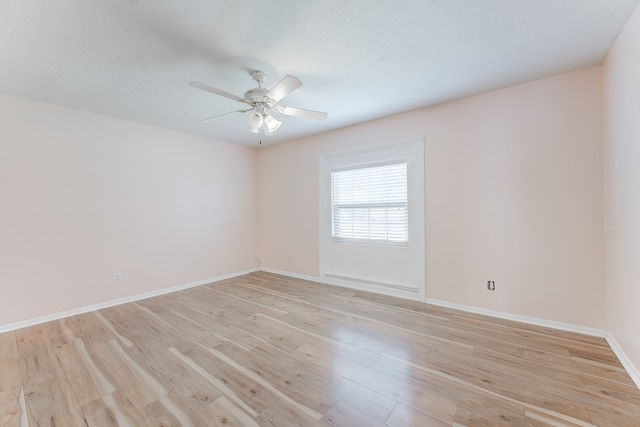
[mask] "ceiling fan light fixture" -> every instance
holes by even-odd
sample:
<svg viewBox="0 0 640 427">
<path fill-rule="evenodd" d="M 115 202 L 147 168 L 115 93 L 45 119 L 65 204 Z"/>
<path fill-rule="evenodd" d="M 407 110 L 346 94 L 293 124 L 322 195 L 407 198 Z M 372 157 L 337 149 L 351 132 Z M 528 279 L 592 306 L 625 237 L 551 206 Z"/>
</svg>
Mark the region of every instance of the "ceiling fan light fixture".
<svg viewBox="0 0 640 427">
<path fill-rule="evenodd" d="M 252 125 L 251 123 L 247 122 L 247 129 L 252 133 L 259 133 L 259 128 Z"/>
<path fill-rule="evenodd" d="M 270 135 L 274 134 L 280 127 L 282 123 L 282 122 L 276 119 L 272 116 L 268 114 L 265 114 L 264 121 L 263 129 L 265 133 L 265 134 Z"/>
<path fill-rule="evenodd" d="M 263 118 L 261 113 L 257 111 L 252 111 L 248 114 L 247 118 L 247 122 L 250 129 L 251 131 L 251 128 L 260 128 L 263 124 Z"/>
</svg>

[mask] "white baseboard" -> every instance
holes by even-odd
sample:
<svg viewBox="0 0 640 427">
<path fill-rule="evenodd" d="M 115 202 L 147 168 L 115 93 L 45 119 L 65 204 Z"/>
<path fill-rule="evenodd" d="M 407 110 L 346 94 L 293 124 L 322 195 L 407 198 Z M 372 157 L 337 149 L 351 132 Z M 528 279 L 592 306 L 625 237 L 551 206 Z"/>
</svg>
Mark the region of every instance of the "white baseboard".
<svg viewBox="0 0 640 427">
<path fill-rule="evenodd" d="M 319 282 L 320 280 L 318 277 L 303 275 L 295 273 L 268 268 L 260 268 L 260 271 L 263 271 L 269 273 L 281 275 L 299 279 L 304 280 L 315 282 Z"/>
<path fill-rule="evenodd" d="M 605 338 L 612 349 L 631 378 L 640 390 L 640 372 L 626 355 L 622 348 L 611 334 L 607 334 Z"/>
<path fill-rule="evenodd" d="M 477 307 L 458 304 L 432 299 L 427 299 L 426 303 L 449 308 L 456 309 L 467 312 L 485 315 L 498 318 L 549 328 L 599 337 L 603 338 L 607 336 L 607 331 L 600 329 L 559 322 L 526 316 L 491 310 Z"/>
<path fill-rule="evenodd" d="M 219 281 L 228 279 L 247 274 L 256 271 L 255 269 L 248 270 L 189 283 L 136 295 L 70 310 L 45 316 L 5 325 L 0 325 L 0 333 L 7 332 L 55 320 L 115 306 L 144 299 L 174 292 Z"/>
</svg>

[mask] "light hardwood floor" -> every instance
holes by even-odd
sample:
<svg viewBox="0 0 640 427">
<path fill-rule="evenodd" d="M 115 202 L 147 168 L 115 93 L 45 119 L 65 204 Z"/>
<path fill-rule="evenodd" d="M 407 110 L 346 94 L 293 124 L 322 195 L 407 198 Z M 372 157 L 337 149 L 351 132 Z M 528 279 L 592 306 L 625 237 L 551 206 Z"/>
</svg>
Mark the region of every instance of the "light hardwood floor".
<svg viewBox="0 0 640 427">
<path fill-rule="evenodd" d="M 512 322 L 374 294 L 325 285 L 259 272 L 220 282 L 26 328 L 0 335 L 0 426 L 365 426 L 369 427 L 440 426 L 640 426 L 640 392 L 603 339 Z"/>
</svg>

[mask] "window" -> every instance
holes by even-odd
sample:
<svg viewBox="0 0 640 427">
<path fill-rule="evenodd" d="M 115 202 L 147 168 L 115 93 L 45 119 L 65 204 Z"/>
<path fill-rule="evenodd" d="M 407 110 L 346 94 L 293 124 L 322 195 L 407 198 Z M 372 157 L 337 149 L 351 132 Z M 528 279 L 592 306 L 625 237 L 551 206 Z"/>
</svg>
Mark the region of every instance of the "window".
<svg viewBox="0 0 640 427">
<path fill-rule="evenodd" d="M 425 268 L 424 139 L 420 136 L 383 145 L 375 145 L 352 151 L 321 154 L 319 158 L 319 277 L 323 282 L 402 297 L 423 300 L 425 296 Z"/>
<path fill-rule="evenodd" d="M 408 242 L 407 162 L 386 164 L 370 165 L 361 167 L 331 171 L 332 233 L 333 241 L 396 245 L 406 246 Z"/>
</svg>

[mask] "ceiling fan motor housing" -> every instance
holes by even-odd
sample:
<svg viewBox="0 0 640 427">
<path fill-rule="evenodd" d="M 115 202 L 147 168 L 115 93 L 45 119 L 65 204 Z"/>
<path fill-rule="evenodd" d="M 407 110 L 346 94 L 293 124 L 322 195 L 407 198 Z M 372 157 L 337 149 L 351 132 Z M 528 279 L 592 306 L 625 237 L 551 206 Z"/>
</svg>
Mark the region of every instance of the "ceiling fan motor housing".
<svg viewBox="0 0 640 427">
<path fill-rule="evenodd" d="M 245 92 L 244 97 L 250 101 L 255 104 L 258 103 L 262 103 L 266 102 L 266 96 L 265 96 L 268 92 L 268 90 L 260 87 L 258 88 L 251 89 Z"/>
</svg>

